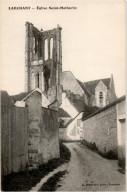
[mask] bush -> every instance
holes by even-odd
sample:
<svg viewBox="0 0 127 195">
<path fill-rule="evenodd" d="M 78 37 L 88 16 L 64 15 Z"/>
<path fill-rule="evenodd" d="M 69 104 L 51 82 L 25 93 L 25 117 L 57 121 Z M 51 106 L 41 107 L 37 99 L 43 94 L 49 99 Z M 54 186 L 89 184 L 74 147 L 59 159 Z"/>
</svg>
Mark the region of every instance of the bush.
<svg viewBox="0 0 127 195">
<path fill-rule="evenodd" d="M 119 167 L 121 167 L 124 171 L 125 169 L 125 159 L 119 159 L 118 163 Z"/>
</svg>

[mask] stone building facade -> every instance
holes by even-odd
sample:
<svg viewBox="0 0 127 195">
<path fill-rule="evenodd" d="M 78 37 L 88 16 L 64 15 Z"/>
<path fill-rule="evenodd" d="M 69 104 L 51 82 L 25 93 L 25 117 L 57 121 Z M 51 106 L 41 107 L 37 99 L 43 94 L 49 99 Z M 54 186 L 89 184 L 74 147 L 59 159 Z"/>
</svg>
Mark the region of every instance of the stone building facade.
<svg viewBox="0 0 127 195">
<path fill-rule="evenodd" d="M 25 91 L 28 92 L 36 88 L 38 88 L 44 93 L 45 93 L 51 105 L 55 101 L 57 101 L 58 107 L 61 103 L 61 81 L 60 81 L 62 69 L 62 50 L 61 33 L 61 29 L 62 29 L 58 24 L 57 28 L 51 29 L 53 30 L 43 31 L 44 30 L 39 31 L 32 23 L 26 22 L 26 35 L 25 56 Z"/>
<path fill-rule="evenodd" d="M 101 108 L 109 104 L 117 99 L 115 91 L 115 89 L 113 75 L 111 75 L 111 78 L 109 78 L 97 80 L 86 82 L 84 84 L 90 93 L 91 95 L 89 99 L 89 105 L 92 106 L 96 106 Z"/>
<path fill-rule="evenodd" d="M 67 95 L 72 94 L 76 96 L 76 99 L 81 99 L 85 102 L 84 103 L 91 107 L 95 107 L 94 106 L 101 108 L 109 104 L 117 99 L 115 92 L 115 89 L 113 75 L 111 75 L 111 78 L 102 79 L 86 82 L 84 82 L 84 83 L 75 78 L 73 74 L 69 71 L 64 71 L 66 72 L 62 72 L 62 77 L 61 79 L 63 90 L 66 91 Z"/>
</svg>

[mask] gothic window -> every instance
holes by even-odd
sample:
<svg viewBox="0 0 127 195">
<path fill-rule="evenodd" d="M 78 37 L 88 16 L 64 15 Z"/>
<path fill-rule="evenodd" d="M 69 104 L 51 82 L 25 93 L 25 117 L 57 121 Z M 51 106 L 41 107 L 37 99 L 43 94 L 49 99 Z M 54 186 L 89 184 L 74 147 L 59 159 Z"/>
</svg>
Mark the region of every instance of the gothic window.
<svg viewBox="0 0 127 195">
<path fill-rule="evenodd" d="M 35 76 L 35 88 L 39 88 L 39 73 L 36 73 Z"/>
<path fill-rule="evenodd" d="M 103 92 L 100 92 L 99 95 L 99 101 L 102 105 L 103 101 Z"/>
<path fill-rule="evenodd" d="M 48 41 L 49 40 L 45 39 L 45 60 L 49 59 L 48 58 Z"/>
<path fill-rule="evenodd" d="M 36 54 L 37 53 L 38 41 L 36 37 L 34 35 L 33 40 L 33 53 Z"/>
<path fill-rule="evenodd" d="M 53 51 L 53 38 L 51 38 L 50 41 L 50 59 L 52 59 Z"/>
<path fill-rule="evenodd" d="M 39 53 L 39 57 L 42 57 L 42 48 L 41 39 L 38 39 L 38 47 Z"/>
</svg>

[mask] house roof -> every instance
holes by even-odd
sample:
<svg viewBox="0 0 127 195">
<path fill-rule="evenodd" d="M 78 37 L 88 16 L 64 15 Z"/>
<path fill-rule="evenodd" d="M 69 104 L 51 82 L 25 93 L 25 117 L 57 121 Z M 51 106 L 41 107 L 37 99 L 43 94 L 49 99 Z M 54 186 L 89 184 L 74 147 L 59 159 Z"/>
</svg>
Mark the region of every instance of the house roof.
<svg viewBox="0 0 127 195">
<path fill-rule="evenodd" d="M 95 106 L 93 107 L 89 107 L 86 109 L 85 110 L 83 114 L 83 119 L 84 119 L 92 114 L 93 114 L 98 111 L 100 110 L 100 108 Z"/>
<path fill-rule="evenodd" d="M 88 107 L 85 102 L 81 99 L 72 99 L 71 101 L 74 106 L 77 110 L 78 112 L 82 112 L 83 111 Z"/>
<path fill-rule="evenodd" d="M 1 91 L 1 106 L 14 106 L 14 102 L 11 97 L 10 97 L 6 91 Z"/>
<path fill-rule="evenodd" d="M 101 81 L 104 83 L 108 90 L 109 88 L 110 90 L 110 84 L 111 78 L 104 78 L 106 79 L 93 80 L 94 81 L 84 82 L 84 85 L 91 94 L 95 94 L 95 89 L 98 83 Z"/>
<path fill-rule="evenodd" d="M 58 116 L 61 117 L 70 117 L 70 116 L 66 111 L 61 108 L 59 108 L 58 112 Z"/>
<path fill-rule="evenodd" d="M 64 125 L 65 128 L 68 127 L 69 123 L 70 125 L 73 120 L 74 122 L 74 118 L 75 119 L 79 116 L 81 112 L 79 113 L 77 114 L 79 115 L 77 115 L 73 118 L 69 120 L 65 126 Z"/>
<path fill-rule="evenodd" d="M 11 96 L 12 100 L 13 98 L 14 104 L 16 101 L 20 101 L 24 100 L 29 97 L 32 93 L 36 91 L 40 93 L 41 93 L 40 89 L 38 88 L 37 88 L 33 90 L 28 92 L 23 92 L 19 94 Z"/>
<path fill-rule="evenodd" d="M 11 96 L 12 100 L 13 98 L 14 103 L 17 101 L 22 101 L 25 97 L 29 95 L 30 92 L 22 92 L 22 93 L 15 95 Z"/>
</svg>

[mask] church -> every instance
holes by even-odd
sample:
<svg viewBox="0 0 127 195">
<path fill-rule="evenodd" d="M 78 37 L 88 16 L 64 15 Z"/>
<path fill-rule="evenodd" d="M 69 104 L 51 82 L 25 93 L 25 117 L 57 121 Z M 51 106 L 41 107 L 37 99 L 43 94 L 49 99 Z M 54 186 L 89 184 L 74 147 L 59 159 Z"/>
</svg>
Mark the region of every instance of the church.
<svg viewBox="0 0 127 195">
<path fill-rule="evenodd" d="M 113 76 L 112 74 L 110 78 L 101 79 L 87 82 L 82 82 L 75 78 L 73 74 L 69 71 L 64 71 L 66 72 L 62 72 L 62 77 L 61 79 L 63 90 L 74 94 L 78 96 L 79 96 L 79 98 L 84 100 L 84 101 L 88 106 L 93 107 L 95 106 L 101 108 L 107 105 L 117 99 L 115 91 L 114 80 L 113 81 Z M 84 79 L 85 81 L 85 78 Z"/>
</svg>

